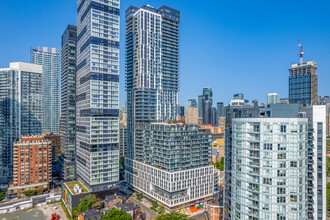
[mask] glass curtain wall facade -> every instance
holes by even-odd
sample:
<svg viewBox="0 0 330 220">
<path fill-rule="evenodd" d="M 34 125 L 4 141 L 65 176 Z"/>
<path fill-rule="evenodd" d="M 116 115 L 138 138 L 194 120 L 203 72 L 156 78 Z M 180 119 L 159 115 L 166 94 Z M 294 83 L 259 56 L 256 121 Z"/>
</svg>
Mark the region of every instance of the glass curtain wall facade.
<svg viewBox="0 0 330 220">
<path fill-rule="evenodd" d="M 61 154 L 58 159 L 58 171 L 62 178 L 66 180 L 74 180 L 76 177 L 76 164 L 75 157 L 76 153 L 75 144 L 75 110 L 75 106 L 76 102 L 75 98 L 76 84 L 76 51 L 77 31 L 77 27 L 72 25 L 68 25 L 65 31 L 62 36 L 61 64 L 61 115 L 60 122 L 61 144 Z"/>
<path fill-rule="evenodd" d="M 289 69 L 290 73 L 289 82 L 289 99 L 290 103 L 296 103 L 313 105 L 317 105 L 318 101 L 318 85 L 317 66 L 314 61 L 308 61 L 310 62 L 305 62 L 301 64 L 295 64 Z"/>
<path fill-rule="evenodd" d="M 13 142 L 20 138 L 23 135 L 34 135 L 41 134 L 42 130 L 43 110 L 42 106 L 43 94 L 43 77 L 42 66 L 33 64 L 23 63 L 10 63 L 10 68 L 0 69 L 0 148 L 0 184 L 8 184 L 8 180 L 12 180 L 13 170 Z"/>
<path fill-rule="evenodd" d="M 43 67 L 43 95 L 44 93 L 43 102 L 43 132 L 52 132 L 59 133 L 59 117 L 60 113 L 59 98 L 59 85 L 60 63 L 60 50 L 55 48 L 41 47 L 32 50 L 32 63 L 44 66 Z"/>
<path fill-rule="evenodd" d="M 308 118 L 241 118 L 239 119 L 233 119 L 233 134 L 232 145 L 234 154 L 232 155 L 233 167 L 235 167 L 232 172 L 232 182 L 231 219 L 307 219 L 307 167 L 308 163 L 307 159 L 308 139 Z"/>
<path fill-rule="evenodd" d="M 177 110 L 179 79 L 179 26 L 180 12 L 176 10 L 163 6 L 159 10 L 147 5 L 140 8 L 131 6 L 126 11 L 126 76 L 128 131 L 129 135 L 128 138 L 128 157 L 133 158 L 136 156 L 134 152 L 134 124 L 142 122 L 177 120 Z"/>
<path fill-rule="evenodd" d="M 76 97 L 76 127 L 77 177 L 92 191 L 100 191 L 113 188 L 117 188 L 119 179 L 119 28 L 120 0 L 78 0 L 77 52 Z"/>
</svg>

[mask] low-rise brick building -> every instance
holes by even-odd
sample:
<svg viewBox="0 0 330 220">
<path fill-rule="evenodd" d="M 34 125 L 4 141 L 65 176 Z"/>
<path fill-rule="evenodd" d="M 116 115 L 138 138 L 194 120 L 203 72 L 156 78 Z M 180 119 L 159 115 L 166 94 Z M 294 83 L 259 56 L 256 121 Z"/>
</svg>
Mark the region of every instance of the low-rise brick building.
<svg viewBox="0 0 330 220">
<path fill-rule="evenodd" d="M 14 161 L 13 170 L 13 183 L 8 189 L 8 194 L 10 198 L 17 197 L 21 197 L 24 192 L 33 190 L 40 193 L 46 190 L 50 189 L 51 171 L 51 162 L 50 141 L 46 140 L 44 136 L 23 136 L 20 141 L 16 141 L 13 145 L 13 163 Z"/>
</svg>

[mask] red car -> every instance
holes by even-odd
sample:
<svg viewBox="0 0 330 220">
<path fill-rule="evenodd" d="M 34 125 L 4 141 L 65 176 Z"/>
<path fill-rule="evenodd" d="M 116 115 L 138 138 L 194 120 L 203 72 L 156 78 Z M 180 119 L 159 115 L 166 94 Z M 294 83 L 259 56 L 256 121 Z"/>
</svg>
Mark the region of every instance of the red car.
<svg viewBox="0 0 330 220">
<path fill-rule="evenodd" d="M 59 218 L 59 216 L 55 213 L 53 213 L 52 216 L 51 220 L 58 220 Z"/>
</svg>

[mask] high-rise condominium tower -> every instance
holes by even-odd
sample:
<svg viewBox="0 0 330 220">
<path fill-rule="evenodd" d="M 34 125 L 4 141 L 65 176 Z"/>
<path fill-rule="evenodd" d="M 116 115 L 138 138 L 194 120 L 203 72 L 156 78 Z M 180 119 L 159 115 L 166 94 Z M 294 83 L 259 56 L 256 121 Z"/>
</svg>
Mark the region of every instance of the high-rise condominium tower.
<svg viewBox="0 0 330 220">
<path fill-rule="evenodd" d="M 13 159 L 13 142 L 20 138 L 23 135 L 33 135 L 42 134 L 43 107 L 42 109 L 43 91 L 42 83 L 43 77 L 42 66 L 40 65 L 24 63 L 10 63 L 10 68 L 0 69 L 0 157 L 0 184 L 7 184 L 8 180 L 12 179 Z"/>
<path fill-rule="evenodd" d="M 233 146 L 231 184 L 231 219 L 307 219 L 307 169 L 308 163 L 306 157 L 308 149 L 308 118 L 236 118 L 232 120 L 232 148 Z"/>
<path fill-rule="evenodd" d="M 99 191 L 116 188 L 119 180 L 119 22 L 120 0 L 101 1 L 83 0 L 78 0 L 77 54 L 76 95 L 76 127 L 77 177 L 92 191 Z"/>
<path fill-rule="evenodd" d="M 60 121 L 61 143 L 61 154 L 58 160 L 58 169 L 59 173 L 63 179 L 67 180 L 71 180 L 75 179 L 76 167 L 75 154 L 76 156 L 75 139 L 75 122 L 76 124 L 75 115 L 76 114 L 75 107 L 76 101 L 75 97 L 76 87 L 76 55 L 77 27 L 72 25 L 68 25 L 62 36 L 61 64 L 61 116 Z"/>
<path fill-rule="evenodd" d="M 217 176 L 211 164 L 211 137 L 206 134 L 201 134 L 196 125 L 186 125 L 179 123 L 165 122 L 176 119 L 177 98 L 179 82 L 179 23 L 180 15 L 179 11 L 163 6 L 159 10 L 147 5 L 140 8 L 129 7 L 126 12 L 127 33 L 126 40 L 127 47 L 126 54 L 126 73 L 128 120 L 128 155 L 125 161 L 125 173 L 127 181 L 138 191 L 142 192 L 147 196 L 161 203 L 169 210 L 175 210 L 179 208 L 193 205 L 202 201 L 206 201 L 211 199 L 215 190 L 215 183 Z"/>
<path fill-rule="evenodd" d="M 32 63 L 42 65 L 43 69 L 43 131 L 47 132 L 49 131 L 59 133 L 59 117 L 60 113 L 59 106 L 59 83 L 60 61 L 60 50 L 55 48 L 41 47 L 32 50 Z"/>
<path fill-rule="evenodd" d="M 289 97 L 290 103 L 294 103 L 307 104 L 317 105 L 318 101 L 318 87 L 317 66 L 314 61 L 309 61 L 307 62 L 297 64 L 293 64 L 289 70 L 290 71 L 289 82 Z"/>
<path fill-rule="evenodd" d="M 161 121 L 176 120 L 177 116 L 177 110 L 179 79 L 179 23 L 180 15 L 179 11 L 164 6 L 158 9 L 148 6 L 144 6 L 140 8 L 131 6 L 126 11 L 126 77 L 127 99 L 128 131 L 129 135 L 128 144 L 128 157 L 135 158 L 133 145 L 134 137 L 134 125 L 140 122 Z"/>
<path fill-rule="evenodd" d="M 224 103 L 222 102 L 218 102 L 217 105 L 217 116 L 220 117 L 224 117 L 225 116 L 225 112 Z"/>
</svg>

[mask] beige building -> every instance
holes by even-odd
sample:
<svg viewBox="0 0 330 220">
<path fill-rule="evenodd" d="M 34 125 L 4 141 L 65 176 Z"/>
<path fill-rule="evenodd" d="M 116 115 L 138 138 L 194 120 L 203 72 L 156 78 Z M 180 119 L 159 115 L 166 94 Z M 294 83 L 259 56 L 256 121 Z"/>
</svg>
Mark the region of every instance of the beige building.
<svg viewBox="0 0 330 220">
<path fill-rule="evenodd" d="M 218 122 L 218 126 L 221 127 L 221 126 L 224 127 L 225 126 L 226 118 L 224 117 L 219 117 Z"/>
<path fill-rule="evenodd" d="M 191 108 L 186 108 L 185 111 L 185 123 L 188 124 L 198 125 L 199 123 L 198 118 L 199 120 L 198 115 L 198 108 L 194 107 L 189 107 Z"/>
</svg>

